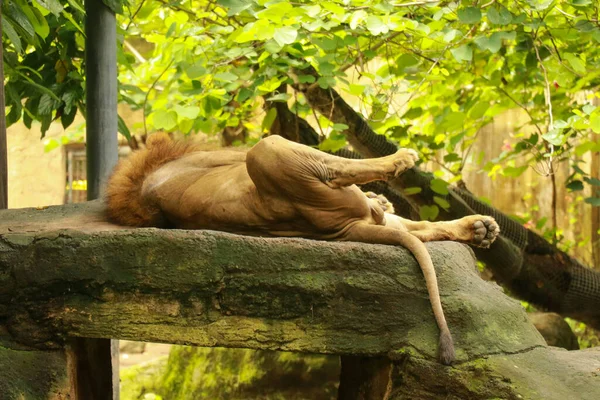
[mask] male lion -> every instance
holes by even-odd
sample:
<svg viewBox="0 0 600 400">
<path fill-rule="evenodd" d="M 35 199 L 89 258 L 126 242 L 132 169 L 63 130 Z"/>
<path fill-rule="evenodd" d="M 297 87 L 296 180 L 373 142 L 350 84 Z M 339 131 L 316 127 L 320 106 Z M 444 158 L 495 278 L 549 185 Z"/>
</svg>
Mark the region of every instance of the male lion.
<svg viewBox="0 0 600 400">
<path fill-rule="evenodd" d="M 201 151 L 192 143 L 172 140 L 165 134 L 155 134 L 149 137 L 146 149 L 138 151 L 119 163 L 108 183 L 107 200 L 109 216 L 118 223 L 133 226 L 172 227 L 186 229 L 210 229 L 245 234 L 351 241 L 404 246 L 415 256 L 423 272 L 436 321 L 440 331 L 439 356 L 442 363 L 449 364 L 454 360 L 454 346 L 443 312 L 433 265 L 423 241 L 455 240 L 487 248 L 499 233 L 499 228 L 492 217 L 476 215 L 449 222 L 416 222 L 404 219 L 385 211 L 386 201 L 376 196 L 367 196 L 355 185 L 392 178 L 414 165 L 418 155 L 413 150 L 401 149 L 393 155 L 376 159 L 354 160 L 339 158 L 276 136 L 266 137 L 247 152 L 231 151 Z"/>
</svg>

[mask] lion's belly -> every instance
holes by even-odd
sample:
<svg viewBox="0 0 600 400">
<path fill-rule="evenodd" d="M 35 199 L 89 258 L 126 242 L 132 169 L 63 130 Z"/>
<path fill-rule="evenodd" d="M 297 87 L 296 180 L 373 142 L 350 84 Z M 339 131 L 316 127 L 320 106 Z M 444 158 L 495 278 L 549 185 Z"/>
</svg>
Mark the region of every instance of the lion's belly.
<svg viewBox="0 0 600 400">
<path fill-rule="evenodd" d="M 296 213 L 294 209 L 288 202 L 264 200 L 258 196 L 255 186 L 246 171 L 244 162 L 208 168 L 182 167 L 177 170 L 167 171 L 170 176 L 165 177 L 165 171 L 159 171 L 148 185 L 153 200 L 157 202 L 164 213 L 177 227 L 187 229 L 211 229 L 236 232 L 268 231 L 274 227 L 295 219 Z"/>
</svg>

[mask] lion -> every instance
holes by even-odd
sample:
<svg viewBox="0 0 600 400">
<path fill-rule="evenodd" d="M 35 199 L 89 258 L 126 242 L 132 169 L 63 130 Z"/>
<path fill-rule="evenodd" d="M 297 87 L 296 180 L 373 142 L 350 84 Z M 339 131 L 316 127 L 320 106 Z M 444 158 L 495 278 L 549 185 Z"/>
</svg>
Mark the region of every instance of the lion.
<svg viewBox="0 0 600 400">
<path fill-rule="evenodd" d="M 356 185 L 378 180 L 388 180 L 413 167 L 418 158 L 414 150 L 400 149 L 393 155 L 379 158 L 356 160 L 340 158 L 277 136 L 267 136 L 247 151 L 202 151 L 193 143 L 186 141 L 173 141 L 163 132 L 148 137 L 146 149 L 133 152 L 129 157 L 120 161 L 109 180 L 106 192 L 107 210 L 110 219 L 122 225 L 142 227 L 167 227 L 185 229 L 210 229 L 246 235 L 293 237 L 404 246 L 414 255 L 423 272 L 435 319 L 440 331 L 438 354 L 442 364 L 450 365 L 455 357 L 453 340 L 444 315 L 433 264 L 424 242 L 442 240 L 458 241 L 487 248 L 496 238 L 500 230 L 493 217 L 475 215 L 448 222 L 411 221 L 393 214 L 391 206 L 383 197 L 371 193 L 365 194 Z"/>
</svg>

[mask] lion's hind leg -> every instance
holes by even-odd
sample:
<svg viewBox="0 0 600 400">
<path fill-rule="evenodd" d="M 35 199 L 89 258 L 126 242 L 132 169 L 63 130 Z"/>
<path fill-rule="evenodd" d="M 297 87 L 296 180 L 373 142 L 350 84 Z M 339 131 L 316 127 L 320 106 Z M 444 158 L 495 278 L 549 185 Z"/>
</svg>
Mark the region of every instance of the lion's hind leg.
<svg viewBox="0 0 600 400">
<path fill-rule="evenodd" d="M 464 217 L 460 219 L 449 221 L 432 222 L 426 221 L 414 221 L 394 215 L 385 214 L 387 225 L 394 227 L 400 225 L 406 230 L 424 242 L 435 241 L 456 241 L 469 244 L 477 247 L 488 248 L 495 240 L 500 232 L 500 228 L 492 216 L 474 215 Z"/>
</svg>

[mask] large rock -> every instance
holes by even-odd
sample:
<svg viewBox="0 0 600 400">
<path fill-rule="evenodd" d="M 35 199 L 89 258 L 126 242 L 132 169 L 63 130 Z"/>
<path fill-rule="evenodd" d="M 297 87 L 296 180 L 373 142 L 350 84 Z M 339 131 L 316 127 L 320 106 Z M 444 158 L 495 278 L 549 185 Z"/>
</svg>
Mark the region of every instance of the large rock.
<svg viewBox="0 0 600 400">
<path fill-rule="evenodd" d="M 579 381 L 589 383 L 581 399 L 591 393 L 600 398 L 598 379 L 593 378 L 595 353 L 578 353 L 566 359 L 546 347 L 543 338 L 528 320 L 520 303 L 505 296 L 499 286 L 479 279 L 471 249 L 458 243 L 428 243 L 436 269 L 445 312 L 456 343 L 458 360 L 455 368 L 442 367 L 436 360 L 438 333 L 420 269 L 408 251 L 399 247 L 283 238 L 247 237 L 219 232 L 146 229 L 123 229 L 104 222 L 101 202 L 83 205 L 58 207 L 42 210 L 14 210 L 0 213 L 0 317 L 17 343 L 39 348 L 60 347 L 66 337 L 100 337 L 199 345 L 361 356 L 384 356 L 397 361 L 395 373 L 403 371 L 402 383 L 393 393 L 415 390 L 415 399 L 425 381 L 432 383 L 428 393 L 443 382 L 459 394 L 458 387 L 476 379 L 493 382 L 482 386 L 493 392 L 518 394 L 537 389 L 525 379 L 520 379 L 509 366 L 552 377 L 552 385 L 579 394 Z M 482 394 L 481 387 L 470 387 L 463 398 Z M 544 365 L 550 360 L 556 360 L 554 372 Z M 579 358 L 586 360 L 588 367 L 576 363 Z M 558 361 L 570 363 L 563 369 Z M 583 375 L 573 379 L 574 371 Z"/>
</svg>

